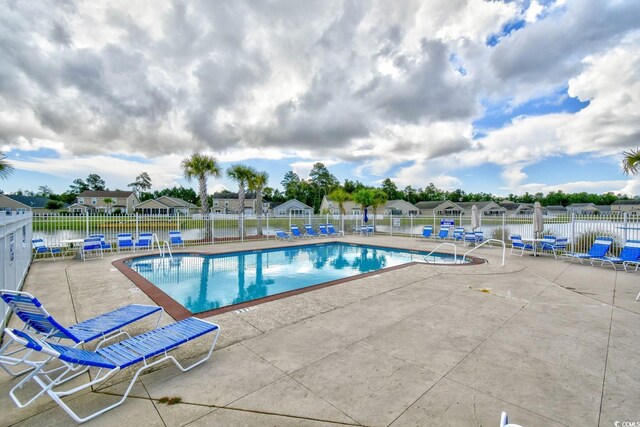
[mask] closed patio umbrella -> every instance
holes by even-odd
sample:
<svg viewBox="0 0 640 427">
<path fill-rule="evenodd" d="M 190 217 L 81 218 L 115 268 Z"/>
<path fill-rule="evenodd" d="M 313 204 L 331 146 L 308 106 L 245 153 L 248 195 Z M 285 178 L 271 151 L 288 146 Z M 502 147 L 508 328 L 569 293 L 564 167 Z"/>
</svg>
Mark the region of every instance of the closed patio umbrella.
<svg viewBox="0 0 640 427">
<path fill-rule="evenodd" d="M 534 206 L 533 219 L 533 226 L 534 238 L 539 234 L 543 233 L 544 229 L 543 216 L 542 208 L 539 202 L 535 202 Z"/>
<path fill-rule="evenodd" d="M 478 209 L 476 205 L 472 205 L 471 216 L 471 226 L 472 230 L 474 230 L 480 226 L 480 219 Z"/>
<path fill-rule="evenodd" d="M 366 207 L 364 210 L 364 215 L 363 220 L 366 224 L 368 221 L 368 212 Z"/>
</svg>

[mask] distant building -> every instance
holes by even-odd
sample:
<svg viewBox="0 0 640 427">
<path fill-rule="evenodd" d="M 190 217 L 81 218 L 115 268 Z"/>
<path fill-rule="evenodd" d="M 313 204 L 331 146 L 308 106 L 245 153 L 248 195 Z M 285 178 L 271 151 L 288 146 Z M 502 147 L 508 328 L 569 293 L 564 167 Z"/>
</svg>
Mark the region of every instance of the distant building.
<svg viewBox="0 0 640 427">
<path fill-rule="evenodd" d="M 340 215 L 340 211 L 338 203 L 332 200 L 325 195 L 321 203 L 320 208 L 320 213 L 325 213 L 327 212 L 335 216 Z M 361 205 L 352 200 L 348 200 L 343 203 L 344 211 L 345 215 L 358 215 L 362 214 Z"/>
<path fill-rule="evenodd" d="M 424 202 L 419 202 L 415 205 L 420 211 L 420 215 L 450 216 L 459 216 L 464 210 L 457 204 L 453 202 L 449 201 L 422 201 Z"/>
<path fill-rule="evenodd" d="M 238 193 L 226 192 L 222 192 L 220 193 L 214 193 L 212 211 L 215 214 L 238 214 L 239 202 Z M 252 215 L 256 213 L 256 195 L 253 193 L 245 193 L 244 210 L 244 214 L 248 215 Z M 263 201 L 262 206 L 263 214 L 269 213 L 270 203 Z"/>
<path fill-rule="evenodd" d="M 549 206 L 543 207 L 543 214 L 550 217 L 555 217 L 568 214 L 567 213 L 567 208 L 561 205 L 551 205 Z"/>
<path fill-rule="evenodd" d="M 30 206 L 15 200 L 11 198 L 6 195 L 0 194 L 0 213 L 9 215 L 25 213 L 31 211 L 31 207 Z"/>
<path fill-rule="evenodd" d="M 198 208 L 197 206 L 189 202 L 187 202 L 181 199 L 167 196 L 163 196 L 156 199 L 147 200 L 134 206 L 134 212 L 146 215 L 179 215 L 177 214 L 188 215 L 197 212 Z"/>
<path fill-rule="evenodd" d="M 506 215 L 512 217 L 514 216 L 531 215 L 533 214 L 533 204 L 529 203 L 518 203 L 512 202 L 508 200 L 504 200 L 498 203 L 502 207 L 506 209 Z"/>
<path fill-rule="evenodd" d="M 24 206 L 18 206 L 14 209 L 18 212 L 22 212 L 26 210 L 30 210 L 35 214 L 50 214 L 57 211 L 68 208 L 68 203 L 59 202 L 61 207 L 59 209 L 51 210 L 46 207 L 48 203 L 52 201 L 52 200 L 46 197 L 15 195 L 5 195 L 5 196 Z M 0 203 L 1 205 L 5 203 Z"/>
<path fill-rule="evenodd" d="M 598 214 L 601 212 L 596 205 L 592 203 L 574 203 L 567 206 L 567 213 L 572 214 L 589 215 Z"/>
<path fill-rule="evenodd" d="M 461 202 L 455 203 L 462 209 L 463 215 L 470 215 L 474 205 L 476 206 L 480 215 L 485 216 L 500 216 L 507 212 L 507 209 L 503 207 L 492 201 L 472 201 L 470 202 Z"/>
<path fill-rule="evenodd" d="M 420 214 L 420 209 L 416 206 L 406 201 L 402 200 L 391 200 L 386 202 L 382 212 L 386 215 L 401 216 L 416 216 Z M 370 211 L 372 209 L 369 207 Z M 380 210 L 380 208 L 377 209 Z"/>
<path fill-rule="evenodd" d="M 611 204 L 611 209 L 612 213 L 618 213 L 618 214 L 626 212 L 632 215 L 640 215 L 640 200 L 617 200 Z"/>
<path fill-rule="evenodd" d="M 79 194 L 76 199 L 76 202 L 68 207 L 69 212 L 74 214 L 95 213 L 112 213 L 117 210 L 126 214 L 133 213 L 135 205 L 140 203 L 138 198 L 134 192 L 130 191 L 94 191 L 88 190 Z M 104 199 L 110 199 L 111 203 L 106 203 Z"/>
<path fill-rule="evenodd" d="M 308 216 L 313 214 L 313 208 L 295 199 L 291 199 L 281 204 L 273 206 L 273 216 L 280 217 L 299 217 Z"/>
</svg>

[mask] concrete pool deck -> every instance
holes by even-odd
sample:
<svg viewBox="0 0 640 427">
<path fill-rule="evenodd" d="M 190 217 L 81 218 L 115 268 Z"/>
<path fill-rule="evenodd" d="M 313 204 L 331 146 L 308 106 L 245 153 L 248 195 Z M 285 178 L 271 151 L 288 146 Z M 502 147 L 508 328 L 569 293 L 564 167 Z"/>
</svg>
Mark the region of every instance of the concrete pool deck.
<svg viewBox="0 0 640 427">
<path fill-rule="evenodd" d="M 553 257 L 507 256 L 506 267 L 500 267 L 501 249 L 481 248 L 475 252 L 489 263 L 471 266 L 413 265 L 252 307 L 206 318 L 221 326 L 220 340 L 210 361 L 184 374 L 171 366 L 142 375 L 126 403 L 85 425 L 204 425 L 371 425 L 378 426 L 433 425 L 498 426 L 501 411 L 508 411 L 512 422 L 526 426 L 613 426 L 615 421 L 640 421 L 640 303 L 634 300 L 640 289 L 640 274 L 556 261 Z M 70 324 L 129 303 L 153 303 L 110 263 L 129 254 L 113 254 L 101 260 L 36 261 L 32 266 L 23 289 L 36 295 L 60 321 Z M 7 392 L 17 381 L 2 373 L 0 377 L 0 425 L 73 425 L 73 421 L 46 396 L 24 409 L 17 409 Z M 67 399 L 82 414 L 115 400 L 124 387 L 118 384 Z M 438 243 L 412 238 L 350 236 L 338 240 L 422 250 L 434 248 Z M 198 251 L 221 252 L 297 244 L 270 240 L 194 247 Z M 203 350 L 198 343 L 185 345 L 179 356 L 188 357 Z M 173 406 L 157 402 L 162 397 L 182 397 L 182 402 Z M 163 324 L 173 321 L 165 315 Z"/>
</svg>

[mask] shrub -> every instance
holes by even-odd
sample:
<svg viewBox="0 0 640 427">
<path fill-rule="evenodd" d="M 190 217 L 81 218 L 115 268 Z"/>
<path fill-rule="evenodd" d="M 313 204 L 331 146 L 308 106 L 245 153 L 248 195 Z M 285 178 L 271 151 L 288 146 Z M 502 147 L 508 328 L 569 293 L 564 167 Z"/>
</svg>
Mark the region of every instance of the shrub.
<svg viewBox="0 0 640 427">
<path fill-rule="evenodd" d="M 588 251 L 597 237 L 609 237 L 614 239 L 614 243 L 611 250 L 612 253 L 617 256 L 620 250 L 619 245 L 616 244 L 616 236 L 610 232 L 601 230 L 587 230 L 577 235 L 574 240 L 570 246 L 572 251 L 577 252 L 584 252 Z"/>
<path fill-rule="evenodd" d="M 510 230 L 507 228 L 497 227 L 492 230 L 490 238 L 493 239 L 501 240 L 505 242 L 509 241 L 510 235 Z"/>
</svg>

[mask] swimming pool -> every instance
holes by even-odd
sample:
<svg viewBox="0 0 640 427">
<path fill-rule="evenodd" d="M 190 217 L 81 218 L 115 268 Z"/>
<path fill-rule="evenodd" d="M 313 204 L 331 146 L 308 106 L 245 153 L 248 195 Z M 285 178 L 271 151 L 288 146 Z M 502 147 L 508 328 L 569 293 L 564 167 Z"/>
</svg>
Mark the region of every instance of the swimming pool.
<svg viewBox="0 0 640 427">
<path fill-rule="evenodd" d="M 139 257 L 127 260 L 125 264 L 192 314 L 197 314 L 236 305 L 327 283 L 331 283 L 359 275 L 414 262 L 424 262 L 426 252 L 412 251 L 382 247 L 358 245 L 339 242 L 324 243 L 210 255 L 198 254 L 175 254 L 172 259 L 156 255 Z M 453 256 L 445 254 L 433 254 L 434 259 L 439 263 L 454 263 Z"/>
</svg>

